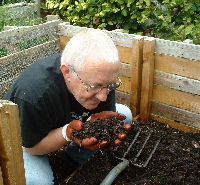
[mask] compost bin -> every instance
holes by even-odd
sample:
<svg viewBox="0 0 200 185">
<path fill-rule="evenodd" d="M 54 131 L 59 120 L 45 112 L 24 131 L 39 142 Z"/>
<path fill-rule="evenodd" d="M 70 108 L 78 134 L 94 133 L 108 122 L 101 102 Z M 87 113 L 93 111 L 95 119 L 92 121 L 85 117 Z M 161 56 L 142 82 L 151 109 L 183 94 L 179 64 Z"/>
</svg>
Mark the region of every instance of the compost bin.
<svg viewBox="0 0 200 185">
<path fill-rule="evenodd" d="M 169 127 L 168 125 L 151 120 L 147 123 L 140 121 L 135 122 L 127 137 L 120 146 L 111 151 L 106 148 L 100 151 L 89 160 L 73 175 L 67 178 L 66 182 L 60 182 L 57 184 L 77 185 L 75 184 L 88 185 L 99 185 L 113 168 L 120 163 L 123 156 L 138 130 L 141 129 L 137 142 L 134 144 L 126 157 L 129 161 L 129 165 L 117 176 L 112 184 L 119 185 L 128 185 L 132 184 L 143 185 L 159 184 L 163 185 L 176 184 L 198 184 L 200 181 L 200 133 L 185 132 Z M 133 160 L 150 130 L 153 132 L 150 138 L 137 161 L 137 163 L 143 163 L 148 157 L 156 141 L 160 138 L 161 140 L 148 165 L 144 168 L 140 168 L 134 165 Z M 57 179 L 58 183 L 61 179 Z"/>
</svg>

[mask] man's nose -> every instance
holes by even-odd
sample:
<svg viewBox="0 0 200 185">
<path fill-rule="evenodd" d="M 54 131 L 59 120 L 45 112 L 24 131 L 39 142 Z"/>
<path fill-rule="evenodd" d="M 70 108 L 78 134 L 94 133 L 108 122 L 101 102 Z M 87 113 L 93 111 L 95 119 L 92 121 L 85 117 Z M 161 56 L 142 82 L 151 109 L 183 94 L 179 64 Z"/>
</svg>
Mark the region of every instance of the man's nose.
<svg viewBox="0 0 200 185">
<path fill-rule="evenodd" d="M 107 100 L 107 97 L 109 93 L 109 90 L 106 88 L 101 89 L 98 93 L 97 93 L 95 97 L 101 101 L 103 101 L 103 102 Z"/>
</svg>

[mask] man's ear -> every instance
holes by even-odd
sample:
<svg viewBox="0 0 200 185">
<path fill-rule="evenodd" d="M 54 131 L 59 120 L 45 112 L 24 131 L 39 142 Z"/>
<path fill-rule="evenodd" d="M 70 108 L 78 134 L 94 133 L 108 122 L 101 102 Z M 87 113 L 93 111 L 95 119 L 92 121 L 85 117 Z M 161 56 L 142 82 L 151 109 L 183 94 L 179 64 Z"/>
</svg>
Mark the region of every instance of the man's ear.
<svg viewBox="0 0 200 185">
<path fill-rule="evenodd" d="M 66 65 L 62 64 L 60 67 L 61 71 L 66 82 L 69 81 L 70 81 L 70 69 L 68 65 Z"/>
</svg>

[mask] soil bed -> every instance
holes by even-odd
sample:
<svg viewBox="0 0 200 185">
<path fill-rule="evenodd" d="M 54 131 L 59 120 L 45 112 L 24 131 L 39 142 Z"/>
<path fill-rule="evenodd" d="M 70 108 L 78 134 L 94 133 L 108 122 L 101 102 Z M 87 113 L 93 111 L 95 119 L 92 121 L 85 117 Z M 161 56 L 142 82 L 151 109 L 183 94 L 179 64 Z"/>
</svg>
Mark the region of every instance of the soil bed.
<svg viewBox="0 0 200 185">
<path fill-rule="evenodd" d="M 185 185 L 196 185 L 200 183 L 200 133 L 187 133 L 171 128 L 164 124 L 155 121 L 151 121 L 148 123 L 138 122 L 134 124 L 127 137 L 114 151 L 111 151 L 106 148 L 100 151 L 86 163 L 82 167 L 66 184 L 69 185 L 99 185 L 103 180 L 112 168 L 122 161 L 118 158 L 122 158 L 128 147 L 139 129 L 141 129 L 138 141 L 133 146 L 126 157 L 130 162 L 129 166 L 121 173 L 118 176 L 113 183 L 113 185 L 128 185 L 132 184 L 149 185 L 154 184 L 159 185 L 168 185 L 172 184 Z M 138 163 L 145 161 L 159 137 L 162 138 L 157 149 L 146 168 L 138 168 L 132 164 L 135 155 L 141 147 L 141 143 L 143 143 L 150 130 L 154 131 L 143 151 L 140 158 L 138 158 Z M 58 167 L 58 163 L 54 162 L 53 166 L 55 170 L 55 174 L 63 174 L 64 171 L 60 172 Z M 67 170 L 64 173 L 67 174 Z M 56 181 L 59 181 L 58 177 Z"/>
</svg>

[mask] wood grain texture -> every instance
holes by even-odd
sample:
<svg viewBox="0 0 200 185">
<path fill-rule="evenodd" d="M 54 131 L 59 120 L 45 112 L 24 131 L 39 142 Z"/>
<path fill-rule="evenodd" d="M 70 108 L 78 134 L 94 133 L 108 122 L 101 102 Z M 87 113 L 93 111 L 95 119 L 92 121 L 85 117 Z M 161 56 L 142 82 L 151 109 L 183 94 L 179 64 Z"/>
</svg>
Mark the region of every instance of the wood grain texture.
<svg viewBox="0 0 200 185">
<path fill-rule="evenodd" d="M 4 185 L 25 185 L 25 175 L 23 158 L 22 145 L 21 138 L 21 134 L 19 118 L 19 113 L 17 105 L 11 102 L 3 100 L 0 100 L 0 151 L 1 167 L 3 175 L 4 181 Z"/>
<path fill-rule="evenodd" d="M 119 75 L 122 76 L 131 78 L 132 76 L 132 68 L 131 70 L 132 66 L 130 64 L 122 63 L 121 61 L 120 66 L 120 68 Z"/>
<path fill-rule="evenodd" d="M 120 61 L 124 63 L 128 63 L 131 64 L 132 62 L 133 57 L 132 56 L 132 48 L 123 47 L 121 46 L 117 46 L 118 52 L 119 52 L 120 60 Z"/>
<path fill-rule="evenodd" d="M 127 105 L 129 108 L 130 106 L 130 94 L 119 91 L 116 91 L 116 102 L 119 103 Z"/>
<path fill-rule="evenodd" d="M 122 82 L 122 85 L 118 88 L 116 89 L 119 91 L 120 91 L 130 94 L 131 88 L 131 78 L 126 77 L 122 76 L 119 76 Z"/>
<path fill-rule="evenodd" d="M 149 117 L 151 100 L 152 96 L 153 82 L 154 59 L 154 56 L 155 42 L 154 38 L 146 38 L 145 40 L 144 38 L 143 51 L 143 60 L 142 79 L 141 93 L 140 110 L 140 116 L 143 121 L 147 121 Z"/>
<path fill-rule="evenodd" d="M 155 56 L 155 70 L 157 70 L 170 73 L 179 75 L 185 77 L 191 78 L 193 79 L 200 80 L 200 61 L 193 60 L 191 59 L 187 59 L 179 57 L 172 56 L 161 54 L 156 53 Z"/>
<path fill-rule="evenodd" d="M 140 104 L 141 92 L 142 76 L 142 72 L 143 54 L 143 38 L 139 39 L 135 39 L 133 40 L 132 57 L 132 70 L 131 87 L 130 98 L 131 96 L 130 104 L 131 110 L 134 117 L 138 115 L 140 110 Z"/>
<path fill-rule="evenodd" d="M 173 89 L 168 88 L 160 85 L 154 85 L 153 90 L 153 94 L 152 99 L 156 101 L 176 107 L 190 111 L 195 112 L 200 114 L 200 96 L 187 93 Z"/>
<path fill-rule="evenodd" d="M 188 44 L 188 43 L 173 41 L 161 39 L 156 39 L 156 43 L 155 52 L 157 53 L 171 55 L 183 58 L 193 59 L 196 60 L 200 60 L 200 45 Z"/>
<path fill-rule="evenodd" d="M 193 94 L 200 95 L 200 80 L 196 80 L 188 78 L 173 74 L 163 72 L 155 70 L 154 73 L 154 83 L 160 85 L 166 86 L 170 88 L 171 88 L 185 92 L 187 92 Z"/>
<path fill-rule="evenodd" d="M 69 37 L 63 36 L 59 36 L 60 42 L 60 50 L 62 51 L 66 45 L 67 43 L 71 38 Z"/>
<path fill-rule="evenodd" d="M 200 114 L 199 114 L 189 111 L 175 107 L 167 105 L 168 104 L 159 103 L 161 102 L 152 101 L 151 106 L 151 113 L 162 116 L 175 121 L 178 122 L 184 123 L 190 125 L 194 127 L 200 128 Z"/>
<path fill-rule="evenodd" d="M 0 167 L 0 185 L 5 185 L 3 183 L 3 179 L 2 175 L 1 166 Z"/>
</svg>

